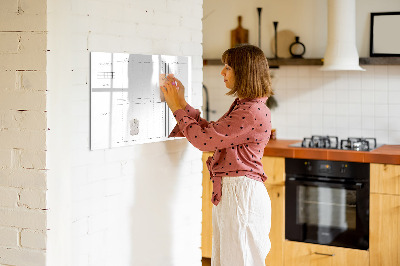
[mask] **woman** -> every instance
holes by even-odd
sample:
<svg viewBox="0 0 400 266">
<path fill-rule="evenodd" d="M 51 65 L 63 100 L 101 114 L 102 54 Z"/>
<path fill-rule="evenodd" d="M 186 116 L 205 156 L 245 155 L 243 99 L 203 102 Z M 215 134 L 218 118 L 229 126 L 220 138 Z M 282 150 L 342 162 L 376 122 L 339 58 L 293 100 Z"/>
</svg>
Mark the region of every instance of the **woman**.
<svg viewBox="0 0 400 266">
<path fill-rule="evenodd" d="M 213 238 L 212 265 L 233 266 L 238 265 L 265 265 L 265 259 L 270 249 L 269 235 L 271 219 L 271 203 L 266 189 L 263 183 L 266 179 L 261 162 L 264 149 L 269 140 L 271 127 L 270 111 L 266 105 L 266 100 L 272 93 L 268 64 L 266 58 L 260 49 L 251 45 L 244 45 L 226 50 L 222 56 L 222 61 L 225 65 L 221 72 L 226 86 L 229 90 L 228 95 L 232 95 L 237 97 L 228 111 L 217 122 L 208 122 L 200 117 L 200 111 L 192 108 L 184 99 L 184 88 L 180 81 L 170 76 L 162 89 L 167 103 L 178 123 L 170 135 L 171 137 L 185 136 L 191 144 L 202 151 L 214 151 L 214 155 L 208 159 L 207 164 L 213 184 L 213 190 L 212 201 L 214 205 L 212 217 L 213 223 Z"/>
</svg>

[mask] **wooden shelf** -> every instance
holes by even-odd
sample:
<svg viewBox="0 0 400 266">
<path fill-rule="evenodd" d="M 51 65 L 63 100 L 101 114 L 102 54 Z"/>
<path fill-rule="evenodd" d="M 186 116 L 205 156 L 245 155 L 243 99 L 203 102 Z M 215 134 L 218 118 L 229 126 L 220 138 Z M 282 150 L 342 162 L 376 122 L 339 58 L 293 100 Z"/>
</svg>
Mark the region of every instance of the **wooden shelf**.
<svg viewBox="0 0 400 266">
<path fill-rule="evenodd" d="M 268 60 L 270 68 L 275 68 L 280 66 L 307 65 L 323 65 L 323 58 L 279 58 L 277 59 L 273 58 L 269 58 Z M 368 57 L 359 59 L 360 65 L 400 65 L 400 57 Z M 221 59 L 203 59 L 203 66 L 210 65 L 208 66 L 217 65 L 222 65 Z"/>
<path fill-rule="evenodd" d="M 360 65 L 400 65 L 400 57 L 368 57 L 366 58 L 360 58 L 359 63 L 360 61 Z"/>
<path fill-rule="evenodd" d="M 322 59 L 320 58 L 277 58 L 279 59 L 272 58 L 268 58 L 268 62 L 270 67 L 278 67 L 282 65 L 322 65 Z M 204 58 L 203 63 L 204 66 L 209 65 L 222 65 L 222 63 L 220 59 L 205 59 Z"/>
<path fill-rule="evenodd" d="M 277 59 L 273 58 L 269 58 L 268 60 L 270 67 L 278 67 L 282 65 L 323 65 L 322 59 L 320 58 L 279 58 Z"/>
</svg>

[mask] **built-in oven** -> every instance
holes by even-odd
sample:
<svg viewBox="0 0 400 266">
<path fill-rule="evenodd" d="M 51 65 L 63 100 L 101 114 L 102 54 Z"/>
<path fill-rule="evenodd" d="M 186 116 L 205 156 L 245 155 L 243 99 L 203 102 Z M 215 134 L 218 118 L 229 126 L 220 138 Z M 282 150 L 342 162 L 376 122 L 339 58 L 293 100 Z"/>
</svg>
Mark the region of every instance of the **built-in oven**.
<svg viewBox="0 0 400 266">
<path fill-rule="evenodd" d="M 312 243 L 367 250 L 369 245 L 369 164 L 364 163 L 299 159 L 287 158 L 285 162 L 286 176 L 285 215 L 285 236 L 288 240 Z"/>
</svg>

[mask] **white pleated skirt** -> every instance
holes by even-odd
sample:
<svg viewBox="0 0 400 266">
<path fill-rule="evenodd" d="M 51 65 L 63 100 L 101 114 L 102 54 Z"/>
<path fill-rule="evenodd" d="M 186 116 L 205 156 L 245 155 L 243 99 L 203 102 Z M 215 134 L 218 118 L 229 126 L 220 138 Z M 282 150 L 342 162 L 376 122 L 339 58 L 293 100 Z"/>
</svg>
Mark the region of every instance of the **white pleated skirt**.
<svg viewBox="0 0 400 266">
<path fill-rule="evenodd" d="M 244 176 L 238 177 L 222 177 L 222 195 L 221 200 L 217 206 L 213 205 L 212 216 L 213 231 L 212 244 L 212 266 L 261 266 L 265 265 L 265 259 L 271 247 L 269 235 L 271 224 L 271 202 L 267 191 L 263 183 Z"/>
</svg>

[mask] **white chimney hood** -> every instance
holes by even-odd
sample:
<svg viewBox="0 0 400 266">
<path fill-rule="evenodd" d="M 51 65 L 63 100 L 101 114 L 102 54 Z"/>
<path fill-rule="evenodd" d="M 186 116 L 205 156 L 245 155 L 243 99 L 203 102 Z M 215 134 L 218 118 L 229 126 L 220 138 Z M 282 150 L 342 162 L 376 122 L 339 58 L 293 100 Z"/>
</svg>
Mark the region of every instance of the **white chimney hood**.
<svg viewBox="0 0 400 266">
<path fill-rule="evenodd" d="M 320 70 L 327 71 L 353 70 L 364 71 L 366 70 L 359 66 L 359 58 L 356 46 L 356 21 L 355 17 L 356 13 L 355 6 L 356 8 L 355 0 L 328 0 L 328 40 L 327 47 L 325 52 L 323 65 Z"/>
</svg>

